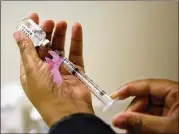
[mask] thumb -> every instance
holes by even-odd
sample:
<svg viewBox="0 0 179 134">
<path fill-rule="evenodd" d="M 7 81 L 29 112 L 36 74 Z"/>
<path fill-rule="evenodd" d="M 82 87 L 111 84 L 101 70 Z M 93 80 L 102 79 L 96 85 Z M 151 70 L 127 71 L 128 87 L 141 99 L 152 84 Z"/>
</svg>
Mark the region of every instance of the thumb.
<svg viewBox="0 0 179 134">
<path fill-rule="evenodd" d="M 163 117 L 161 117 L 149 115 L 133 112 L 127 112 L 120 114 L 116 115 L 113 119 L 113 124 L 115 127 L 119 127 L 119 128 L 128 130 L 130 132 L 139 134 L 142 133 L 146 133 L 144 134 L 151 133 L 162 133 L 166 130 L 164 130 L 166 127 L 166 119 Z"/>
<path fill-rule="evenodd" d="M 14 39 L 15 39 L 20 51 L 21 56 L 25 71 L 28 72 L 30 71 L 31 72 L 30 70 L 34 70 L 39 61 L 41 61 L 32 42 L 23 32 L 19 31 L 15 32 L 13 35 Z"/>
</svg>

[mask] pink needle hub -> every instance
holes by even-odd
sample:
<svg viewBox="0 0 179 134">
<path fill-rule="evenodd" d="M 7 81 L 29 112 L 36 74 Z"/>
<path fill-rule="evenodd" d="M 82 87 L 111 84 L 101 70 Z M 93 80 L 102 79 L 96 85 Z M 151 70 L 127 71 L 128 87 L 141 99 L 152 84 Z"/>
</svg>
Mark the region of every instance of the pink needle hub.
<svg viewBox="0 0 179 134">
<path fill-rule="evenodd" d="M 46 62 L 49 63 L 50 67 L 50 70 L 53 76 L 53 81 L 58 84 L 61 84 L 62 82 L 62 77 L 60 73 L 59 68 L 63 61 L 59 55 L 55 52 L 53 51 L 49 51 L 49 53 L 52 57 L 52 59 L 45 57 Z"/>
</svg>

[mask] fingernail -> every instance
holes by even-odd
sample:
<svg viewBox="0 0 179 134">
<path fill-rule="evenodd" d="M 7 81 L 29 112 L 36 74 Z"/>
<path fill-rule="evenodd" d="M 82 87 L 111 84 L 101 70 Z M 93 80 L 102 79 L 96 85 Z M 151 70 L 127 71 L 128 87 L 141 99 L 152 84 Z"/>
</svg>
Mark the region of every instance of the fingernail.
<svg viewBox="0 0 179 134">
<path fill-rule="evenodd" d="M 113 93 L 109 96 L 113 99 L 116 99 L 117 95 L 115 91 L 114 93 Z"/>
<path fill-rule="evenodd" d="M 125 128 L 126 124 L 126 119 L 121 117 L 122 118 L 119 118 L 115 121 L 114 126 L 120 128 Z"/>
<path fill-rule="evenodd" d="M 118 96 L 119 99 L 123 99 L 124 98 L 121 94 L 122 91 L 123 93 L 123 90 L 128 86 L 124 85 L 126 86 L 122 86 L 121 88 L 117 89 L 117 91 L 115 91 L 115 92 L 111 94 L 111 98 L 116 99 Z"/>
<path fill-rule="evenodd" d="M 113 92 L 110 96 L 112 97 L 110 98 L 116 99 L 114 98 L 119 97 L 117 96 L 120 91 L 118 88 L 117 91 Z"/>
<path fill-rule="evenodd" d="M 49 63 L 53 61 L 49 58 L 47 57 L 46 57 L 45 58 L 46 62 Z"/>
<path fill-rule="evenodd" d="M 127 120 L 125 115 L 123 114 L 119 114 L 115 117 L 114 117 L 113 121 L 114 119 L 114 126 L 121 128 L 125 128 L 126 126 L 126 120 Z"/>
<path fill-rule="evenodd" d="M 120 99 L 118 100 L 125 98 L 119 93 L 122 91 L 117 91 L 115 92 L 110 95 L 112 99 Z"/>
<path fill-rule="evenodd" d="M 20 42 L 21 36 L 19 32 L 15 32 L 13 35 L 13 36 L 17 43 L 19 40 Z"/>
<path fill-rule="evenodd" d="M 77 22 L 75 22 L 72 27 L 73 32 L 74 31 L 78 31 L 77 30 L 81 29 L 81 24 Z"/>
<path fill-rule="evenodd" d="M 58 27 L 58 31 L 59 30 L 62 32 L 63 32 L 67 29 L 67 25 L 66 21 L 62 20 L 58 22 L 57 21 L 56 25 L 57 23 L 56 28 Z M 60 27 L 61 28 L 59 28 L 59 27 Z"/>
</svg>

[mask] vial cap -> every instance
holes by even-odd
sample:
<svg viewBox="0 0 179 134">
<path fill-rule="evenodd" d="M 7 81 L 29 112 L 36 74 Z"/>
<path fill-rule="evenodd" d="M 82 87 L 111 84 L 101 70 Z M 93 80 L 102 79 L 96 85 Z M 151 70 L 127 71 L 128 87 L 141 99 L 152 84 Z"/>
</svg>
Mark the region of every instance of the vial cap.
<svg viewBox="0 0 179 134">
<path fill-rule="evenodd" d="M 49 45 L 50 41 L 46 39 L 42 41 L 40 45 L 40 46 L 45 47 L 48 45 Z"/>
</svg>

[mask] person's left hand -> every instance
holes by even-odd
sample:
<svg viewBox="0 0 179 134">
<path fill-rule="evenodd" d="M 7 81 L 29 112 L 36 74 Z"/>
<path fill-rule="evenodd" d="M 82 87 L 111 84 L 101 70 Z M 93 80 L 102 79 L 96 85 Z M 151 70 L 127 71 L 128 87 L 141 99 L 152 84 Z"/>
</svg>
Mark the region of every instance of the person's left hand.
<svg viewBox="0 0 179 134">
<path fill-rule="evenodd" d="M 131 82 L 128 83 L 123 86 L 122 86 L 120 90 L 118 90 L 111 95 L 112 98 L 115 99 L 123 100 L 129 97 L 135 96 L 133 100 L 129 105 L 124 113 L 120 113 L 116 115 L 113 119 L 113 125 L 116 127 L 127 130 L 127 134 L 178 134 L 179 132 L 178 124 L 179 116 L 179 107 L 178 93 L 179 89 L 178 82 L 164 79 L 144 79 L 142 80 L 138 80 Z"/>
<path fill-rule="evenodd" d="M 63 79 L 62 84 L 57 84 L 53 81 L 53 77 L 50 71 L 50 65 L 44 61 L 45 56 L 47 56 L 48 51 L 47 49 L 35 48 L 31 40 L 20 31 L 14 33 L 14 37 L 19 47 L 21 55 L 21 71 L 20 77 L 22 86 L 27 96 L 39 112 L 48 125 L 50 126 L 63 117 L 76 113 L 87 113 L 94 114 L 92 106 L 90 91 L 77 79 L 63 68 L 59 68 Z M 58 50 L 64 52 L 65 37 L 67 25 L 65 21 L 60 21 L 54 27 L 54 22 L 51 20 L 46 20 L 41 26 L 43 30 L 47 33 L 47 37 L 52 43 L 52 49 Z M 71 46 L 70 49 L 69 60 L 75 64 L 82 71 L 84 71 L 84 66 L 82 52 L 82 28 L 79 23 L 75 23 L 72 28 Z M 29 18 L 33 20 L 37 25 L 39 21 L 38 15 L 34 13 Z"/>
</svg>

